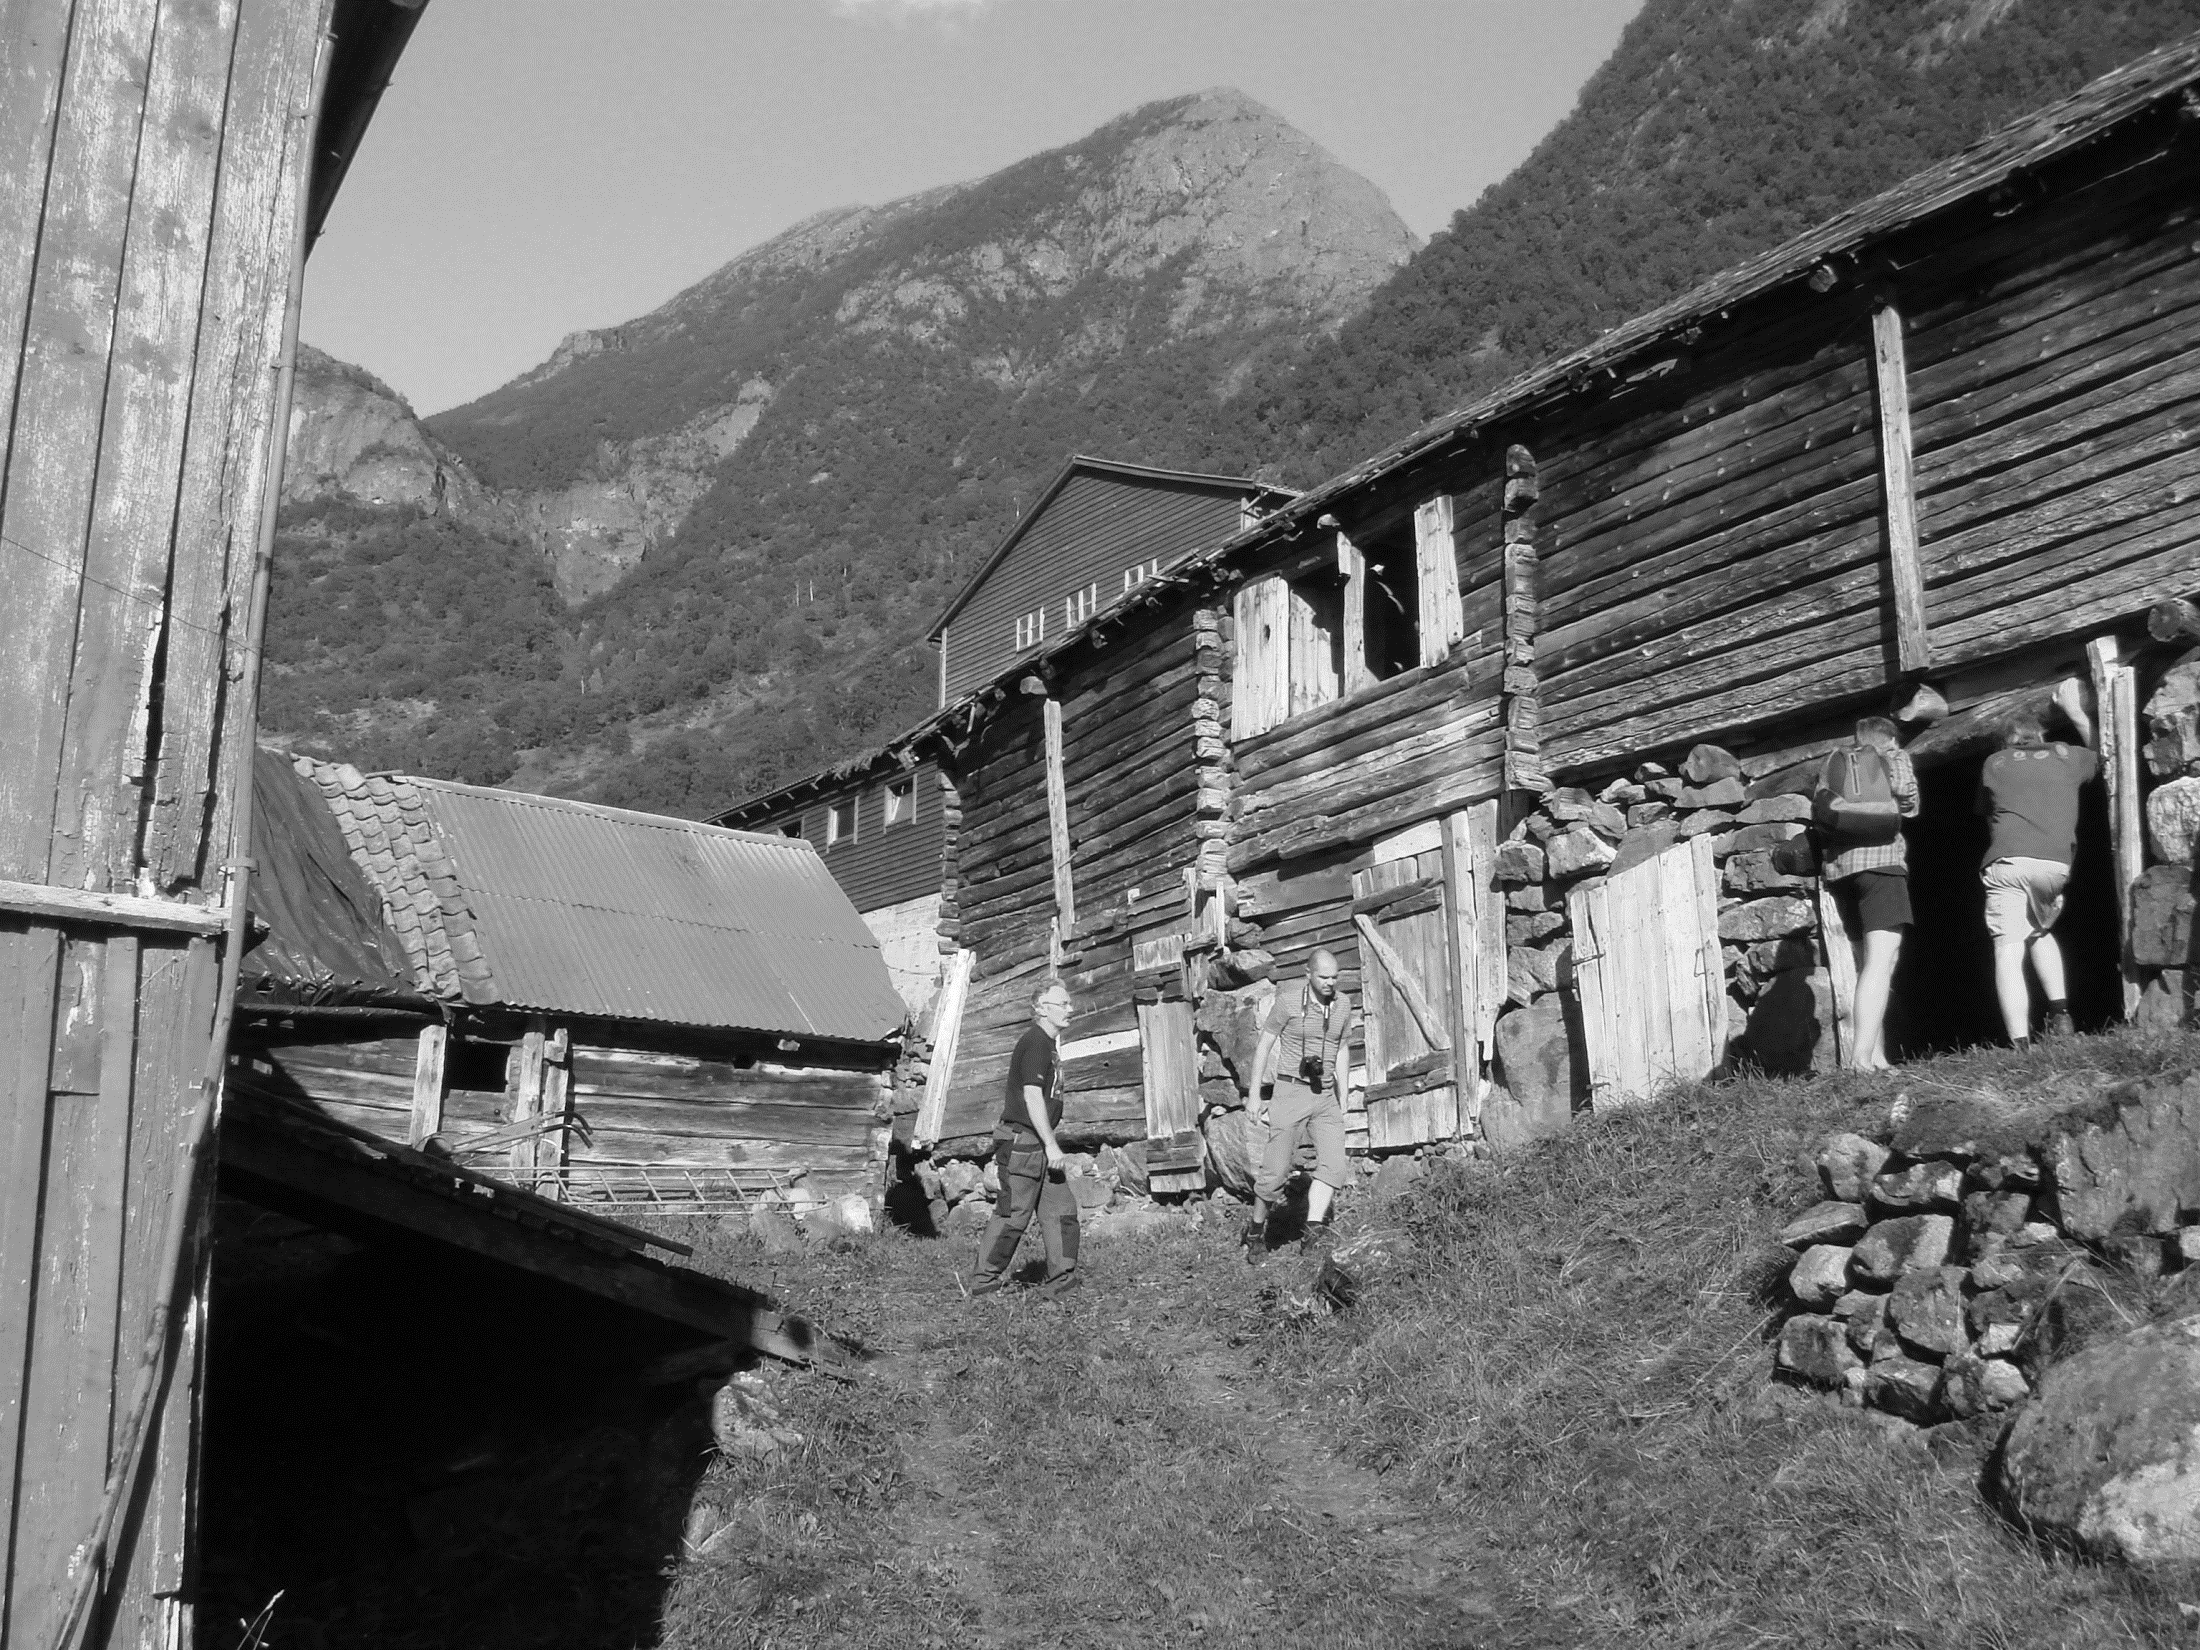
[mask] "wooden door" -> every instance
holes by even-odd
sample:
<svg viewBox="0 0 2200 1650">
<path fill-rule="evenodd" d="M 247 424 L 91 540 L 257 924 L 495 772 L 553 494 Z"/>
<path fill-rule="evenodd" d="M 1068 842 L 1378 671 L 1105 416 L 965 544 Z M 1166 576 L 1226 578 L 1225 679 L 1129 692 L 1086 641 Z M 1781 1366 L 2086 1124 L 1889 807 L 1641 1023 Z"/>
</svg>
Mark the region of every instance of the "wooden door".
<svg viewBox="0 0 2200 1650">
<path fill-rule="evenodd" d="M 1360 935 L 1360 970 L 1367 1080 L 1366 1101 L 1369 1148 L 1378 1152 L 1454 1137 L 1459 1131 L 1459 1108 L 1448 1006 L 1454 1000 L 1443 850 L 1439 848 L 1367 868 L 1354 874 L 1354 923 Z"/>
<path fill-rule="evenodd" d="M 1197 1127 L 1199 1112 L 1199 1067 L 1193 1004 L 1178 998 L 1137 1005 L 1147 1124 L 1149 1186 L 1153 1192 L 1196 1191 L 1205 1187 L 1203 1147 Z"/>
<path fill-rule="evenodd" d="M 1696 837 L 1570 896 L 1569 907 L 1592 1105 L 1599 1111 L 1649 1098 L 1664 1086 L 1701 1079 L 1719 1062 L 1725 1041 L 1725 989 L 1717 929 L 1717 873 L 1708 837 Z"/>
</svg>

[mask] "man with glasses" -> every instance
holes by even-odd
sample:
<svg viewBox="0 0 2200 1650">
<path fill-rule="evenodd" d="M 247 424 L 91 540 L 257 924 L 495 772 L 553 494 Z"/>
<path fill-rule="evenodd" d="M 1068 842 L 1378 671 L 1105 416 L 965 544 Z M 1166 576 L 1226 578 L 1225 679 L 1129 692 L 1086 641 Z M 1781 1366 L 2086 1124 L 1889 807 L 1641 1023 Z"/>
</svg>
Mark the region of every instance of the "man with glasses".
<svg viewBox="0 0 2200 1650">
<path fill-rule="evenodd" d="M 969 1292 L 974 1296 L 994 1292 L 1008 1283 L 1019 1244 L 1036 1215 L 1047 1263 L 1042 1292 L 1052 1297 L 1076 1287 L 1080 1229 L 1076 1201 L 1063 1176 L 1064 1154 L 1055 1132 L 1063 1114 L 1058 1040 L 1072 1015 L 1071 995 L 1059 981 L 1046 981 L 1032 995 L 1033 1022 L 1016 1044 L 1006 1081 L 1002 1115 L 995 1134 L 999 1187 L 994 1213 L 980 1241 L 976 1274 Z"/>
<path fill-rule="evenodd" d="M 1252 1211 L 1242 1237 L 1250 1257 L 1256 1261 L 1266 1253 L 1268 1215 L 1282 1198 L 1301 1136 L 1311 1136 L 1316 1152 L 1314 1176 L 1309 1188 L 1304 1249 L 1317 1250 L 1326 1246 L 1333 1196 L 1345 1184 L 1344 1113 L 1346 1042 L 1351 1022 L 1350 1002 L 1338 988 L 1339 963 L 1332 951 L 1314 951 L 1301 984 L 1280 991 L 1271 1007 L 1255 1054 L 1250 1104 L 1267 1131 Z"/>
</svg>

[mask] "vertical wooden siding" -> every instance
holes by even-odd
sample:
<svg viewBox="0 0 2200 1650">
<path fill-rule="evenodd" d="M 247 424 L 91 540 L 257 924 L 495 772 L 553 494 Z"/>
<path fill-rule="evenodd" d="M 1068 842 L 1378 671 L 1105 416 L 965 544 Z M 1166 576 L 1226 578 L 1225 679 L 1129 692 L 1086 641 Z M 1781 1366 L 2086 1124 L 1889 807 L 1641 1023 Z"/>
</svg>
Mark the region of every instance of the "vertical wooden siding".
<svg viewBox="0 0 2200 1650">
<path fill-rule="evenodd" d="M 0 370 L 0 676 L 0 879 L 99 892 L 156 892 L 206 906 L 224 902 L 233 772 L 250 745 L 250 706 L 224 701 L 241 648 L 306 176 L 317 56 L 329 9 L 309 0 L 14 0 L 0 42 Z M 0 1642 L 44 1643 L 65 1608 L 72 1558 L 97 1516 L 119 1409 L 165 1288 L 156 1274 L 179 1149 L 208 1061 L 220 967 L 214 941 L 0 915 L 0 1459 Z M 158 1394 L 147 1470 L 109 1565 L 96 1643 L 189 1644 L 185 1582 L 203 1293 L 195 1293 Z M 205 1252 L 188 1250 L 184 1287 L 203 1289 Z"/>
</svg>

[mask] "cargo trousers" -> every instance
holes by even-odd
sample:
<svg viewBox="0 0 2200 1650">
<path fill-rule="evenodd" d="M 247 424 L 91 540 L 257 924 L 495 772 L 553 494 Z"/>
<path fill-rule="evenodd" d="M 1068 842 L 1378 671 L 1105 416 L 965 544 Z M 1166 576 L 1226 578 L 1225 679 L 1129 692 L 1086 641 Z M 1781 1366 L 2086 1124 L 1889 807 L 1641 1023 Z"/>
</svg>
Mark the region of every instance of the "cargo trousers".
<svg viewBox="0 0 2200 1650">
<path fill-rule="evenodd" d="M 1044 1148 L 1036 1140 L 1001 1140 L 995 1153 L 1000 1187 L 994 1212 L 980 1240 L 975 1284 L 999 1279 L 1013 1265 L 1020 1242 L 1036 1217 L 1046 1261 L 1046 1281 L 1052 1283 L 1074 1272 L 1078 1262 L 1080 1230 L 1077 1201 L 1066 1181 L 1049 1176 Z"/>
<path fill-rule="evenodd" d="M 1347 1180 L 1343 1110 L 1333 1090 L 1325 1084 L 1319 1094 L 1303 1083 L 1279 1078 L 1273 1085 L 1267 1106 L 1266 1138 L 1254 1192 L 1265 1204 L 1277 1203 L 1292 1172 L 1297 1146 L 1302 1135 L 1311 1137 L 1316 1153 L 1315 1178 L 1341 1190 Z"/>
</svg>

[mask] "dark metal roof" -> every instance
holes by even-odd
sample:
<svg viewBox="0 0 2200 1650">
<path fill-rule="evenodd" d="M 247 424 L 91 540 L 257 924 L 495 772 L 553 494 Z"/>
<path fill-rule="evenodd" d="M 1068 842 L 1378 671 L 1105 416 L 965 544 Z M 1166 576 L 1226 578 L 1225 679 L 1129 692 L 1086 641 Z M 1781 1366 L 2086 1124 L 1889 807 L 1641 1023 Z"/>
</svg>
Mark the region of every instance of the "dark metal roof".
<svg viewBox="0 0 2200 1650">
<path fill-rule="evenodd" d="M 381 899 L 354 862 L 344 837 L 315 786 L 275 752 L 255 751 L 252 860 L 248 906 L 256 928 L 264 923 L 267 932 L 245 953 L 239 987 L 252 998 L 287 1004 L 366 1006 L 425 1004 L 403 950 L 383 920 Z"/>
<path fill-rule="evenodd" d="M 551 1012 L 840 1041 L 880 1042 L 898 1032 L 905 1014 L 875 939 L 808 842 L 552 798 L 405 776 L 370 776 L 324 764 L 314 774 L 358 860 L 391 903 L 405 907 L 410 920 L 396 922 L 417 970 L 434 975 L 441 996 Z"/>
<path fill-rule="evenodd" d="M 1250 479 L 1152 467 L 1073 454 L 1030 507 L 953 598 L 928 631 L 927 638 L 935 641 L 1076 475 L 1087 474 L 1131 480 L 1208 487 L 1282 501 L 1296 496 L 1292 489 Z"/>
</svg>

